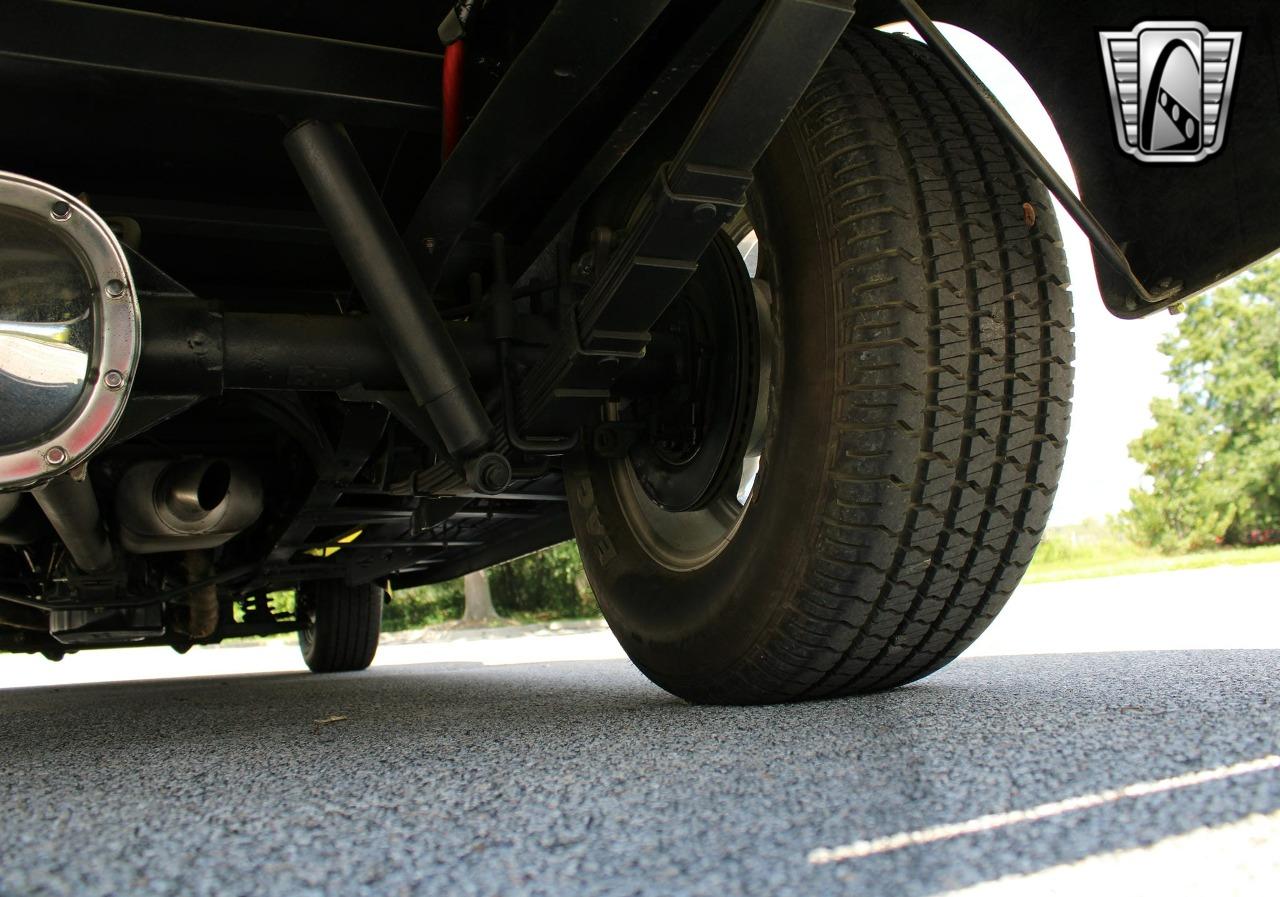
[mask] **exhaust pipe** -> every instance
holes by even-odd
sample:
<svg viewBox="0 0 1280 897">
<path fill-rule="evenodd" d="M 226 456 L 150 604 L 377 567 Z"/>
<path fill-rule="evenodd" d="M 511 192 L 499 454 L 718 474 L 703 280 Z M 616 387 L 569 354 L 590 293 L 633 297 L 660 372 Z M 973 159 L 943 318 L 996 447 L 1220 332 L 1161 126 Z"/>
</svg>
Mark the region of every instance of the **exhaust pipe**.
<svg viewBox="0 0 1280 897">
<path fill-rule="evenodd" d="M 85 466 L 81 465 L 66 474 L 50 481 L 32 492 L 37 502 L 63 543 L 69 555 L 79 569 L 85 573 L 105 573 L 113 568 L 115 559 L 111 544 L 101 520 L 99 506 Z"/>
<path fill-rule="evenodd" d="M 262 485 L 257 473 L 241 462 L 221 459 L 198 459 L 177 462 L 149 461 L 134 465 L 122 477 L 117 488 L 116 505 L 121 545 L 128 551 L 137 554 L 200 550 L 220 546 L 255 523 L 263 509 Z"/>
</svg>

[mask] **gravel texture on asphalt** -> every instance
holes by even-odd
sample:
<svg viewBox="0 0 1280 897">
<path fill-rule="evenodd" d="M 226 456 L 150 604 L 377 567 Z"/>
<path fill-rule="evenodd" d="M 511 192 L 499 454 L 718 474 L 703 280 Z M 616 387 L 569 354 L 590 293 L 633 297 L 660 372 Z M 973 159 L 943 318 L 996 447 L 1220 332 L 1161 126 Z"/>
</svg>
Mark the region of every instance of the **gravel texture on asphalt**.
<svg viewBox="0 0 1280 897">
<path fill-rule="evenodd" d="M 1202 870 L 1215 862 L 1232 864 L 1239 889 L 1275 892 L 1274 868 L 1259 882 L 1251 865 L 1277 853 L 1274 824 L 1257 827 L 1280 809 L 1280 650 L 1234 650 L 965 658 L 920 684 L 868 698 L 760 708 L 695 707 L 670 698 L 619 660 L 496 666 L 450 663 L 391 666 L 334 677 L 281 674 L 20 689 L 1 692 L 0 891 L 5 894 L 342 895 L 381 894 L 813 895 L 831 893 L 909 897 L 1006 882 L 1105 856 L 1124 856 L 1175 836 L 1190 839 L 1179 853 Z M 1235 828 L 1250 833 L 1235 852 L 1220 845 Z"/>
</svg>

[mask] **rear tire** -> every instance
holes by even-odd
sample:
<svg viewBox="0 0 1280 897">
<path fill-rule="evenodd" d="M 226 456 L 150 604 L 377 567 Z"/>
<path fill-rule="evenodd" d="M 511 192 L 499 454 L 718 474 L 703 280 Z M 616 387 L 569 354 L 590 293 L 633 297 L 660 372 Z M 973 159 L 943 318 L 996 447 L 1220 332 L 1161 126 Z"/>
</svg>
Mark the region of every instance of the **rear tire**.
<svg viewBox="0 0 1280 897">
<path fill-rule="evenodd" d="M 968 92 L 923 44 L 854 28 L 843 38 L 759 166 L 749 214 L 760 241 L 760 277 L 769 282 L 779 346 L 769 389 L 769 420 L 759 474 L 744 510 L 722 545 L 688 563 L 673 563 L 678 551 L 655 551 L 620 460 L 581 454 L 567 474 L 569 504 L 586 571 L 610 626 L 632 659 L 657 684 L 692 701 L 723 703 L 773 702 L 884 690 L 926 676 L 956 657 L 988 626 L 1021 577 L 1041 536 L 1061 468 L 1070 411 L 1072 335 L 1065 260 L 1049 196 Z"/>
<path fill-rule="evenodd" d="M 299 633 L 299 643 L 304 660 L 312 672 L 321 673 L 355 671 L 367 668 L 374 658 L 378 645 L 384 597 L 382 589 L 375 585 L 349 586 L 340 581 L 319 581 L 304 584 L 297 593 L 299 619 L 303 623 Z"/>
</svg>

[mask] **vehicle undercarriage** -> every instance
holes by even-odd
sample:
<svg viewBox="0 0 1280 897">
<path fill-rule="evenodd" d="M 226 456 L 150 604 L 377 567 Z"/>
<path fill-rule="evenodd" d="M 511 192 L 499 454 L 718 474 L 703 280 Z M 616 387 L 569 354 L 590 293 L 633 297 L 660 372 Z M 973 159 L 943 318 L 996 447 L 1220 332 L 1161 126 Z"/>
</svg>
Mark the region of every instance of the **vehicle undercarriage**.
<svg viewBox="0 0 1280 897">
<path fill-rule="evenodd" d="M 566 0 L 352 4 L 11 1 L 0 13 L 0 78 L 10 85 L 0 195 L 0 650 L 45 653 L 134 644 L 191 645 L 299 629 L 313 669 L 357 669 L 371 658 L 385 589 L 441 582 L 576 536 L 607 617 L 638 664 L 668 688 L 698 700 L 771 700 L 882 688 L 924 674 L 958 653 L 996 612 L 1034 551 L 1061 464 L 1070 394 L 1070 306 L 1054 213 L 1034 162 L 971 88 L 926 48 L 869 30 L 904 16 L 899 4 L 801 0 Z M 1254 210 L 1258 188 L 1231 206 L 1215 196 L 1280 180 L 1258 149 L 1277 133 L 1276 70 L 1254 65 L 1226 151 L 1154 200 L 1179 172 L 1140 169 L 1091 132 L 1106 96 L 1057 88 L 1069 66 L 1095 71 L 1074 43 L 1115 22 L 1115 4 L 1078 3 L 1074 30 L 1046 12 L 1035 27 L 1069 33 L 1029 69 L 1032 41 L 1015 39 L 1019 5 L 937 2 L 927 13 L 989 35 L 1041 92 L 1076 163 L 1083 199 L 1133 269 L 1098 265 L 1107 304 L 1122 317 L 1151 313 L 1199 291 L 1280 245 L 1280 218 Z M 1226 4 L 1215 27 L 1245 26 L 1253 60 L 1272 59 L 1263 3 Z M 1187 211 L 1217 219 L 1238 238 L 1200 247 Z M 298 589 L 297 614 L 273 610 L 270 593 Z M 760 554 L 782 572 L 753 573 Z M 804 615 L 776 616 L 803 598 Z"/>
</svg>

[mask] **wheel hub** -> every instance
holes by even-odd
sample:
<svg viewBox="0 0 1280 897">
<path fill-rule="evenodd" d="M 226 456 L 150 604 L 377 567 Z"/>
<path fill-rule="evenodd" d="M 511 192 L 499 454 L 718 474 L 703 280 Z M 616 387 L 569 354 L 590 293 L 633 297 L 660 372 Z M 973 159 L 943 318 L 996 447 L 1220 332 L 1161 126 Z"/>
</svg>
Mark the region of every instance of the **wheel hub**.
<svg viewBox="0 0 1280 897">
<path fill-rule="evenodd" d="M 644 426 L 628 457 L 644 493 L 663 509 L 677 512 L 699 510 L 727 491 L 736 491 L 752 436 L 760 387 L 761 329 L 755 292 L 741 255 L 728 236 L 720 235 L 711 245 L 685 290 L 657 323 L 653 334 L 673 349 L 673 375 L 667 388 L 635 402 L 635 419 Z"/>
</svg>

